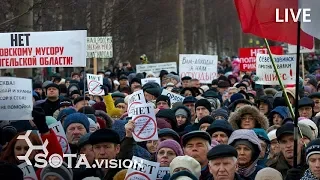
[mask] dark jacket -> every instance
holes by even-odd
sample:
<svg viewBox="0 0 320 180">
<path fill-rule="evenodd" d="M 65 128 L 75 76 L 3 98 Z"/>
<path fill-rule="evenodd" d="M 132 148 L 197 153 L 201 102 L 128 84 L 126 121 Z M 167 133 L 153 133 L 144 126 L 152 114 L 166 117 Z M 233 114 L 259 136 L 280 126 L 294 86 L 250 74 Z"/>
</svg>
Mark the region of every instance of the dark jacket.
<svg viewBox="0 0 320 180">
<path fill-rule="evenodd" d="M 287 176 L 287 171 L 292 168 L 287 162 L 285 159 L 283 154 L 281 152 L 280 154 L 277 158 L 269 160 L 266 162 L 266 166 L 269 167 L 273 168 L 277 170 L 282 174 L 284 180 Z M 301 160 L 302 161 L 298 166 L 298 168 L 303 170 L 304 171 L 308 169 L 308 165 L 306 165 L 305 161 L 305 157 L 303 156 L 302 155 Z M 304 153 L 305 152 L 301 153 L 304 154 Z"/>
<path fill-rule="evenodd" d="M 185 106 L 177 106 L 177 107 L 173 109 L 174 113 L 179 109 L 184 109 L 187 113 L 187 118 L 186 122 L 182 125 L 177 127 L 176 132 L 181 136 L 185 134 L 186 133 L 185 128 L 186 126 L 191 125 L 191 113 L 189 109 Z"/>
<path fill-rule="evenodd" d="M 53 116 L 54 112 L 59 109 L 60 103 L 60 99 L 59 99 L 55 101 L 54 102 L 47 99 L 44 102 L 36 106 L 40 106 L 45 112 L 45 115 L 48 116 Z"/>
<path fill-rule="evenodd" d="M 211 177 L 213 180 L 213 177 L 209 170 L 209 168 L 207 165 L 205 168 L 201 170 L 201 175 L 199 179 L 200 180 L 210 180 Z"/>
</svg>

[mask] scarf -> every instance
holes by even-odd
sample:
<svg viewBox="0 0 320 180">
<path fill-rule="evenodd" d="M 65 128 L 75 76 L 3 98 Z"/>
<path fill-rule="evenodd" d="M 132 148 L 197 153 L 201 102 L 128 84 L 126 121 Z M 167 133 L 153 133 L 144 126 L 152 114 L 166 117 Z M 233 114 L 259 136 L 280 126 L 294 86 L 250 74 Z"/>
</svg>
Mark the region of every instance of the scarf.
<svg viewBox="0 0 320 180">
<path fill-rule="evenodd" d="M 300 179 L 303 180 L 318 180 L 318 178 L 314 176 L 310 170 L 311 169 L 307 169 L 304 174 L 304 176 Z"/>
<path fill-rule="evenodd" d="M 248 177 L 249 176 L 253 173 L 255 172 L 257 164 L 258 159 L 256 159 L 252 164 L 247 167 L 239 167 L 238 172 L 238 174 L 244 177 Z"/>
</svg>

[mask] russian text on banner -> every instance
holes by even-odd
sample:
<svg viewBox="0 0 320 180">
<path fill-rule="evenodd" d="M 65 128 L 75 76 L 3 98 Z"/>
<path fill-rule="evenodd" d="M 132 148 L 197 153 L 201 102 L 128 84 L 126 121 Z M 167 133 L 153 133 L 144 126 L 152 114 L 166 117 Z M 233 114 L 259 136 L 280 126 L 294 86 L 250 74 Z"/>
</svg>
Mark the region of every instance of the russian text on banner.
<svg viewBox="0 0 320 180">
<path fill-rule="evenodd" d="M 278 85 L 279 83 L 271 61 L 269 55 L 263 54 L 258 54 L 256 58 L 256 70 L 256 74 L 259 78 L 259 80 L 255 82 L 258 84 L 269 85 Z M 296 72 L 296 56 L 294 55 L 273 55 L 280 77 L 284 85 L 293 84 L 295 84 Z"/>
<path fill-rule="evenodd" d="M 101 75 L 87 74 L 87 85 L 89 93 L 89 94 L 93 95 L 97 95 L 100 96 L 105 95 L 105 93 L 103 89 L 102 90 L 101 85 L 103 85 L 103 76 Z"/>
<path fill-rule="evenodd" d="M 155 73 L 156 76 L 159 76 L 161 70 L 165 70 L 169 72 L 177 72 L 177 66 L 176 62 L 169 62 L 165 63 L 161 63 L 145 64 L 140 64 L 136 65 L 136 73 L 151 72 Z"/>
<path fill-rule="evenodd" d="M 57 122 L 49 125 L 49 128 L 53 130 L 54 131 L 61 146 L 64 154 L 70 154 L 71 152 L 69 144 L 67 140 L 65 131 L 64 130 L 60 121 Z"/>
<path fill-rule="evenodd" d="M 128 117 L 132 117 L 135 113 L 134 114 L 134 110 L 137 105 L 144 104 L 146 103 L 145 97 L 143 91 L 144 90 L 141 90 L 137 91 L 131 94 L 128 101 L 128 108 L 127 113 L 128 111 Z"/>
<path fill-rule="evenodd" d="M 154 82 L 160 85 L 161 87 L 161 83 L 160 78 L 143 78 L 145 79 L 141 79 L 141 84 L 143 87 L 146 83 L 150 82 Z"/>
<path fill-rule="evenodd" d="M 48 67 L 86 67 L 86 38 L 87 30 L 77 30 L 75 31 L 58 31 L 36 32 L 22 32 L 0 33 L 0 69 L 17 68 L 25 68 Z"/>
<path fill-rule="evenodd" d="M 113 53 L 112 38 L 113 37 L 110 36 L 106 37 L 87 37 L 87 58 L 111 58 L 113 57 Z"/>
<path fill-rule="evenodd" d="M 32 92 L 32 81 L 33 80 L 29 79 L 10 77 L 0 77 L 0 120 L 31 120 L 32 118 L 33 102 L 32 97 L 33 99 Z"/>
<path fill-rule="evenodd" d="M 184 102 L 182 101 L 186 98 L 178 94 L 172 92 L 165 89 L 164 88 L 161 95 L 164 95 L 169 97 L 170 99 L 171 104 L 173 104 L 177 102 Z"/>
<path fill-rule="evenodd" d="M 217 78 L 217 66 L 218 56 L 216 55 L 210 55 L 190 54 L 180 54 L 179 57 L 179 69 L 180 77 L 189 76 L 200 81 L 200 83 L 208 84 L 212 83 L 213 79 Z"/>
<path fill-rule="evenodd" d="M 126 180 L 156 180 L 160 164 L 160 163 L 150 161 L 134 156 L 133 155 L 132 161 L 134 162 L 132 167 L 128 169 L 125 179 Z"/>
</svg>

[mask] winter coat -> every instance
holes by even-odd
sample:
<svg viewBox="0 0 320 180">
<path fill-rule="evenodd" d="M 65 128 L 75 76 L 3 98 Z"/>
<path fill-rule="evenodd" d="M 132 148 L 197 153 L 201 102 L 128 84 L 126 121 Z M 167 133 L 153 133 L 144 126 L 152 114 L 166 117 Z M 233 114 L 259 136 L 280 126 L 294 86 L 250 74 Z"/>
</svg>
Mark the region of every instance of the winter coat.
<svg viewBox="0 0 320 180">
<path fill-rule="evenodd" d="M 230 114 L 232 115 L 229 116 L 229 120 L 228 120 L 230 124 L 234 130 L 240 129 L 241 117 L 246 114 L 251 114 L 256 121 L 256 127 L 254 128 L 262 128 L 266 131 L 269 127 L 269 122 L 266 116 L 261 113 L 256 107 L 248 105 L 244 105 L 244 106 L 240 108 L 236 111 Z"/>
<path fill-rule="evenodd" d="M 60 103 L 60 99 L 57 100 L 53 102 L 48 99 L 42 103 L 37 105 L 38 106 L 42 108 L 45 112 L 45 115 L 48 116 L 53 116 L 54 112 L 59 109 Z"/>
<path fill-rule="evenodd" d="M 115 107 L 114 102 L 112 98 L 111 94 L 107 94 L 109 95 L 104 96 L 104 100 L 106 107 L 107 114 L 112 118 L 120 118 L 120 117 L 122 114 L 122 110 L 118 108 Z"/>
<path fill-rule="evenodd" d="M 300 179 L 303 180 L 317 180 L 319 179 L 315 176 L 313 174 L 310 169 L 307 169 L 304 174 L 304 176 Z"/>
<path fill-rule="evenodd" d="M 185 134 L 186 133 L 185 128 L 186 126 L 191 125 L 191 113 L 189 109 L 185 106 L 177 106 L 177 107 L 173 109 L 173 110 L 175 114 L 177 110 L 180 109 L 184 109 L 187 113 L 187 117 L 186 122 L 182 125 L 178 127 L 177 127 L 176 131 L 180 136 Z"/>
</svg>

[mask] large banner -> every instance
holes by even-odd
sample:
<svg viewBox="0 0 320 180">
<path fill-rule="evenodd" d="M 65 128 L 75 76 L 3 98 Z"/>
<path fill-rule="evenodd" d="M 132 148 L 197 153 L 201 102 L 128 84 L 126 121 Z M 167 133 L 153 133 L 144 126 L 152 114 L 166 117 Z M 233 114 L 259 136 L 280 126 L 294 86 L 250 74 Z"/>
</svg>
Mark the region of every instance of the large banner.
<svg viewBox="0 0 320 180">
<path fill-rule="evenodd" d="M 110 37 L 87 37 L 87 58 L 112 58 L 113 56 L 113 50 L 112 41 L 112 37 L 108 36 Z"/>
<path fill-rule="evenodd" d="M 86 38 L 87 30 L 77 30 L 75 31 L 59 31 L 37 32 L 22 32 L 0 33 L 0 69 L 17 68 L 25 68 L 48 67 L 86 67 Z"/>
<path fill-rule="evenodd" d="M 263 54 L 268 54 L 267 49 L 268 48 L 239 48 L 240 69 L 240 70 L 245 72 L 248 71 L 255 71 L 256 69 L 256 57 L 258 53 Z M 270 49 L 273 54 L 279 55 L 283 55 L 283 48 L 280 46 L 271 46 Z"/>
<path fill-rule="evenodd" d="M 296 72 L 296 56 L 294 55 L 273 55 L 280 77 L 284 85 L 293 84 L 295 84 Z M 272 85 L 278 85 L 279 83 L 271 61 L 269 55 L 263 54 L 258 54 L 257 57 L 256 69 L 256 74 L 259 78 L 259 80 L 255 82 L 257 83 L 255 84 Z"/>
<path fill-rule="evenodd" d="M 207 84 L 211 84 L 213 79 L 217 79 L 217 68 L 218 56 L 216 55 L 210 55 L 190 54 L 180 54 L 179 57 L 179 69 L 180 77 L 189 76 L 193 78 L 193 79 L 197 79 L 202 83 Z"/>
<path fill-rule="evenodd" d="M 155 73 L 156 76 L 159 76 L 161 70 L 166 70 L 170 73 L 171 72 L 177 72 L 177 66 L 176 62 L 169 62 L 165 63 L 161 63 L 145 64 L 140 64 L 136 65 L 136 72 L 139 73 L 147 72 L 151 71 L 151 72 Z"/>
</svg>

